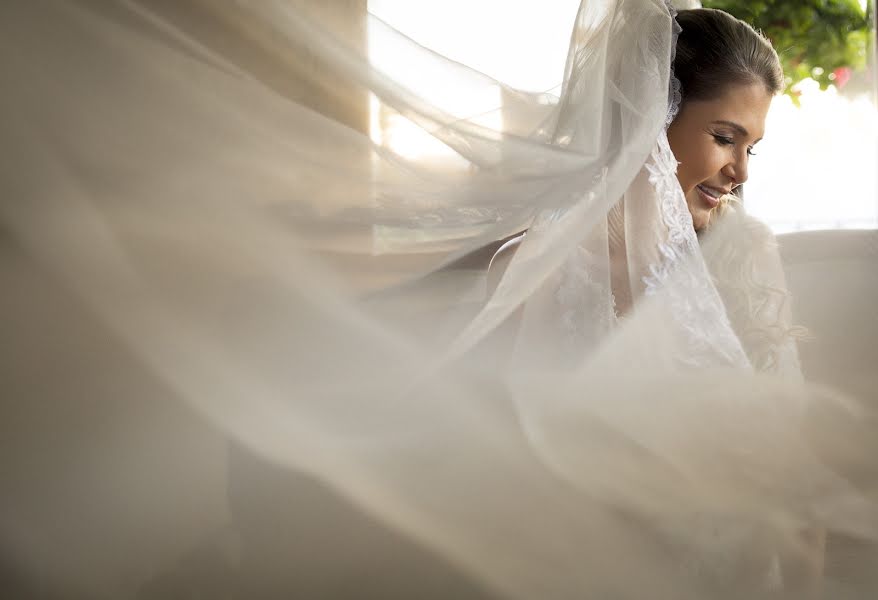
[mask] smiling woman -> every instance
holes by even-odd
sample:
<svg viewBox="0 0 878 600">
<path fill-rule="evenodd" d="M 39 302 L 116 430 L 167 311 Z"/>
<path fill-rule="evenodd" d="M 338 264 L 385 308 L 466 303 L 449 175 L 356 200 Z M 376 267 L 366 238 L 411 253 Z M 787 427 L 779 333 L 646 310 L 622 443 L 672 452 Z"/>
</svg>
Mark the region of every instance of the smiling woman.
<svg viewBox="0 0 878 600">
<path fill-rule="evenodd" d="M 764 136 L 765 122 L 773 97 L 783 89 L 783 72 L 776 52 L 768 41 L 747 24 L 721 11 L 708 9 L 681 11 L 677 18 L 682 30 L 678 41 L 674 69 L 676 77 L 680 80 L 682 97 L 680 112 L 668 130 L 668 139 L 680 165 L 677 174 L 697 230 L 707 227 L 712 213 L 731 192 L 747 180 L 749 159 L 753 154 L 753 148 Z"/>
<path fill-rule="evenodd" d="M 748 180 L 749 158 L 754 155 L 753 148 L 762 139 L 765 121 L 773 97 L 762 83 L 745 85 L 729 85 L 717 99 L 702 101 L 692 100 L 684 103 L 680 114 L 668 130 L 668 138 L 679 164 L 677 175 L 686 197 L 696 230 L 702 230 L 708 226 L 712 212 L 720 206 L 723 199 Z"/>
</svg>

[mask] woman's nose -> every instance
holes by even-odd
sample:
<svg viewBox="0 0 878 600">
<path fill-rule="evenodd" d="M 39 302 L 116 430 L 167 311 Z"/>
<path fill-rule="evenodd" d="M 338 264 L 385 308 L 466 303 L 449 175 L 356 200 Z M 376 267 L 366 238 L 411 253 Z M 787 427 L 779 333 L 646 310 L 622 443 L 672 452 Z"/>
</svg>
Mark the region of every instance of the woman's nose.
<svg viewBox="0 0 878 600">
<path fill-rule="evenodd" d="M 736 158 L 728 163 L 723 167 L 722 172 L 725 176 L 732 180 L 736 187 L 746 182 L 748 175 L 748 165 L 749 157 L 746 151 L 740 156 L 736 156 Z"/>
</svg>

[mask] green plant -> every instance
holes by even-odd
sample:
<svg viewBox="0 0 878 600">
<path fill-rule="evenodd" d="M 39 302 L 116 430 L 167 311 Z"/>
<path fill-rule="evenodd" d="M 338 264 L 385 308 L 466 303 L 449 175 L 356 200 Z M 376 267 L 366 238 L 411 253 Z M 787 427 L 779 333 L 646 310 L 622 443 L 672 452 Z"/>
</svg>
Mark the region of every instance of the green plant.
<svg viewBox="0 0 878 600">
<path fill-rule="evenodd" d="M 809 77 L 815 79 L 823 90 L 834 82 L 841 88 L 853 72 L 864 68 L 871 49 L 875 1 L 869 0 L 869 7 L 864 11 L 859 0 L 703 0 L 703 6 L 723 10 L 749 23 L 769 38 L 779 54 L 787 80 L 786 92 L 790 93 L 794 85 Z"/>
</svg>

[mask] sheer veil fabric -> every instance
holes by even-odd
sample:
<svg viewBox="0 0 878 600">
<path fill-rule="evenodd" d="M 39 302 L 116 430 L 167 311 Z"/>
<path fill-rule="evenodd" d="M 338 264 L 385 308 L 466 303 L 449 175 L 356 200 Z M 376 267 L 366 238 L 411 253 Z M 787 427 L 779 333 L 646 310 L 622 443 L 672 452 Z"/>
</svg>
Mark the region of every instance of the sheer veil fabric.
<svg viewBox="0 0 878 600">
<path fill-rule="evenodd" d="M 33 597 L 137 597 L 159 573 L 180 569 L 199 589 L 217 585 L 217 571 L 205 573 L 182 558 L 217 531 L 239 527 L 226 504 L 226 443 L 273 465 L 273 478 L 304 474 L 387 531 L 425 551 L 384 567 L 391 583 L 379 589 L 377 574 L 363 575 L 353 592 L 326 583 L 351 574 L 337 548 L 353 545 L 344 526 L 317 505 L 290 505 L 285 518 L 316 527 L 321 541 L 304 552 L 272 555 L 281 572 L 304 560 L 318 572 L 286 578 L 259 577 L 265 595 L 405 597 L 406 562 L 440 562 L 489 598 L 737 598 L 790 590 L 789 572 L 779 567 L 802 554 L 797 535 L 811 527 L 874 541 L 877 532 L 874 418 L 865 399 L 847 397 L 800 376 L 783 271 L 769 232 L 732 210 L 700 241 L 693 230 L 664 130 L 675 103 L 671 67 L 676 31 L 673 11 L 660 0 L 584 0 L 577 14 L 560 95 L 524 93 L 433 52 L 369 17 L 411 57 L 412 68 L 431 68 L 448 89 L 502 91 L 503 104 L 465 113 L 382 71 L 318 3 L 277 1 L 13 0 L 0 24 L 2 142 L 0 224 L 4 316 L 2 466 L 8 487 L 0 501 L 0 541 L 8 576 Z M 410 159 L 370 137 L 364 111 L 370 100 L 383 111 L 409 119 L 454 152 L 453 160 Z M 487 261 L 473 261 L 484 247 L 526 229 L 525 239 L 490 298 L 485 293 Z M 226 594 L 243 596 L 252 545 L 274 547 L 268 530 L 224 558 Z M 447 597 L 452 584 L 425 579 L 419 597 Z M 403 554 L 366 540 L 362 556 Z M 519 321 L 514 341 L 498 335 L 510 317 Z M 848 597 L 869 597 L 870 589 L 846 582 Z"/>
</svg>

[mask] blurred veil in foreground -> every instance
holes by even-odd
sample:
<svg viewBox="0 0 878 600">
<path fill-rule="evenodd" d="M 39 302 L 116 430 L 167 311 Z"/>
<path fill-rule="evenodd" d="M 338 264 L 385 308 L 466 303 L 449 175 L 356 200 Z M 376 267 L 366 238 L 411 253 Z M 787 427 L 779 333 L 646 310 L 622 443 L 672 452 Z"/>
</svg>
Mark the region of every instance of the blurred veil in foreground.
<svg viewBox="0 0 878 600">
<path fill-rule="evenodd" d="M 849 562 L 873 556 L 878 530 L 874 341 L 805 351 L 802 378 L 783 270 L 772 236 L 733 216 L 696 240 L 663 131 L 675 105 L 671 66 L 676 30 L 672 13 L 662 0 L 586 0 L 574 22 L 560 95 L 520 92 L 415 43 L 373 17 L 367 18 L 409 57 L 411 69 L 431 69 L 439 86 L 504 100 L 475 113 L 437 104 L 369 63 L 362 31 L 336 16 L 352 4 L 270 0 L 12 0 L 0 22 L 0 193 L 0 280 L 3 310 L 0 559 L 3 587 L 19 598 L 327 597 L 390 598 L 738 598 L 794 592 L 794 565 L 804 562 L 800 532 L 815 529 L 848 541 Z M 864 236 L 856 261 L 845 263 L 856 289 L 801 275 L 795 281 L 830 332 L 853 314 L 870 315 L 863 331 L 874 331 L 876 237 Z M 368 136 L 368 103 L 413 122 L 454 152 L 455 160 L 410 159 Z M 486 248 L 526 229 L 528 234 L 489 300 Z M 833 578 L 831 568 L 823 585 L 832 598 L 872 598 L 877 588 L 866 578 Z"/>
</svg>

